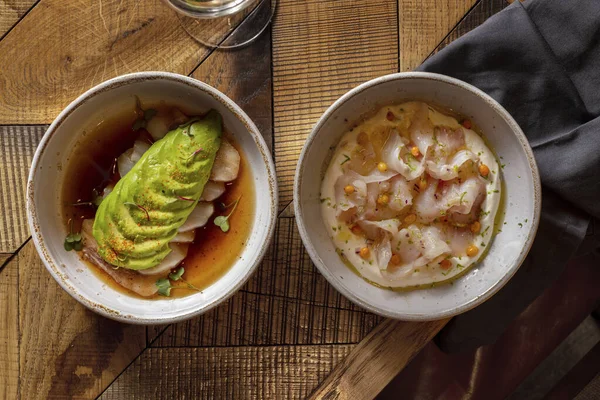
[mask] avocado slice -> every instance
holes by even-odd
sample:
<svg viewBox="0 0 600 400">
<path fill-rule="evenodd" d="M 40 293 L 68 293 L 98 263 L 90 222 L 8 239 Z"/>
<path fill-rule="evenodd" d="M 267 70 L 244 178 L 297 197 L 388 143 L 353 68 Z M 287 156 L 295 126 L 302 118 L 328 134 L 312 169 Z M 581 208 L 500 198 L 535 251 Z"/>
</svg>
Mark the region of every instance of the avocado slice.
<svg viewBox="0 0 600 400">
<path fill-rule="evenodd" d="M 159 264 L 170 253 L 169 242 L 177 233 L 178 229 L 186 220 L 196 205 L 209 178 L 216 154 L 221 144 L 222 128 L 222 117 L 217 111 L 211 110 L 201 119 L 193 119 L 187 123 L 171 131 L 163 138 L 154 143 L 129 172 L 119 180 L 114 189 L 102 202 L 97 211 L 93 227 L 93 235 L 98 244 L 98 253 L 107 262 L 115 266 L 136 270 L 151 268 Z"/>
</svg>

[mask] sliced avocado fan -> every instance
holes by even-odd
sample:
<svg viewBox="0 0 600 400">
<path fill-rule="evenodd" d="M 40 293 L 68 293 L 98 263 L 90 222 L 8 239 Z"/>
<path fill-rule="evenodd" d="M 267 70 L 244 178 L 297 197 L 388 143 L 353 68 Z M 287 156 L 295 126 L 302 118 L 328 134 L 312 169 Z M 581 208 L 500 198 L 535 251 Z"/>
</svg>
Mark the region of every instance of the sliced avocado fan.
<svg viewBox="0 0 600 400">
<path fill-rule="evenodd" d="M 162 139 L 156 141 L 127 174 L 119 180 L 114 189 L 102 202 L 97 211 L 93 227 L 93 235 L 98 243 L 98 253 L 104 260 L 113 265 L 134 270 L 148 269 L 157 265 L 170 253 L 169 243 L 177 233 L 178 229 L 186 220 L 196 205 L 209 178 L 216 154 L 221 144 L 222 120 L 218 112 L 211 110 L 201 119 L 194 119 L 170 132 Z"/>
</svg>

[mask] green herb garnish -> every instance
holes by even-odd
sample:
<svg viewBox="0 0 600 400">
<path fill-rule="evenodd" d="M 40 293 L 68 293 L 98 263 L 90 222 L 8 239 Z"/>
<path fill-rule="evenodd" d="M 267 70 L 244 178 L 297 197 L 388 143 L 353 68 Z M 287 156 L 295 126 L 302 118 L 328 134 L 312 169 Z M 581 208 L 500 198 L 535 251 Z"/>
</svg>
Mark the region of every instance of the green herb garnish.
<svg viewBox="0 0 600 400">
<path fill-rule="evenodd" d="M 73 233 L 73 220 L 71 219 L 69 220 L 70 228 L 70 233 L 66 237 L 64 243 L 64 247 L 66 251 L 76 250 L 77 251 L 81 251 L 83 247 L 83 242 L 81 233 L 77 232 Z"/>
<path fill-rule="evenodd" d="M 157 280 L 155 284 L 158 288 L 158 291 L 159 295 L 166 296 L 166 297 L 170 296 L 171 289 L 173 288 L 169 279 L 167 278 L 164 278 Z"/>
<path fill-rule="evenodd" d="M 345 158 L 345 160 L 339 164 L 342 165 L 349 161 L 350 161 L 351 158 L 347 155 L 346 154 L 342 154 Z"/>
<path fill-rule="evenodd" d="M 171 289 L 188 289 L 195 290 L 201 293 L 201 290 L 184 279 L 182 277 L 185 271 L 183 266 L 178 268 L 178 269 L 170 273 L 167 278 L 158 279 L 155 284 L 158 288 L 158 294 L 164 296 L 169 297 L 170 295 Z M 173 286 L 171 282 L 179 281 L 180 280 L 186 284 L 186 287 L 180 286 Z"/>
<path fill-rule="evenodd" d="M 228 232 L 230 228 L 229 222 L 228 221 L 230 217 L 237 207 L 238 204 L 241 197 L 240 197 L 233 203 L 229 205 L 225 206 L 225 208 L 233 207 L 230 213 L 226 216 L 219 216 L 215 218 L 214 223 L 215 225 L 219 226 L 222 231 L 224 232 Z"/>
</svg>

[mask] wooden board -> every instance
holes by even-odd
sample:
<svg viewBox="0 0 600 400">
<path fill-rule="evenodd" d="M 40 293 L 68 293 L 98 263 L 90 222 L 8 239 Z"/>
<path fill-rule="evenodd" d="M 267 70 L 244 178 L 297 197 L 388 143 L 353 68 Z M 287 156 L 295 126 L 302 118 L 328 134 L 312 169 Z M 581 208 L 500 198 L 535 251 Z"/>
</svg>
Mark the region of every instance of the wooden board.
<svg viewBox="0 0 600 400">
<path fill-rule="evenodd" d="M 0 192 L 0 208 L 3 218 L 0 219 L 0 252 L 14 252 L 22 245 L 29 236 L 25 207 L 26 183 L 35 150 L 47 126 L 0 126 L 0 187 L 4 188 Z"/>
<path fill-rule="evenodd" d="M 18 320 L 19 338 L 18 355 L 20 394 L 21 399 L 42 399 L 66 395 L 84 398 L 94 398 L 104 390 L 115 378 L 145 348 L 145 331 L 144 327 L 118 323 L 99 316 L 83 307 L 62 290 L 46 270 L 39 258 L 32 242 L 29 241 L 10 264 L 11 275 L 18 268 Z"/>
<path fill-rule="evenodd" d="M 398 12 L 400 32 L 400 71 L 410 71 L 420 65 L 431 52 L 444 38 L 447 33 L 452 29 L 477 1 L 473 0 L 452 0 L 442 1 L 400 0 Z"/>
<path fill-rule="evenodd" d="M 284 297 L 261 295 L 241 291 L 221 306 L 198 318 L 170 326 L 152 346 L 159 347 L 203 347 L 257 345 L 341 344 L 357 343 L 376 326 L 381 318 L 361 310 L 347 310 L 314 305 L 309 302 Z"/>
<path fill-rule="evenodd" d="M 13 260 L 0 269 L 0 316 L 0 353 L 3 357 L 0 357 L 0 398 L 5 399 L 12 399 L 17 398 L 19 383 L 19 329 L 18 316 L 19 312 L 18 297 L 18 269 L 17 262 L 13 257 Z M 4 262 L 8 259 L 8 255 L 2 255 L 0 259 L 0 265 L 4 265 Z"/>
<path fill-rule="evenodd" d="M 15 25 L 36 2 L 35 0 L 0 0 L 0 39 Z"/>
<path fill-rule="evenodd" d="M 344 359 L 311 396 L 312 399 L 367 399 L 374 398 L 419 351 L 445 326 L 449 319 L 421 323 L 397 321 L 388 319 L 383 322 L 370 334 Z"/>
<path fill-rule="evenodd" d="M 148 350 L 104 392 L 100 399 L 104 400 L 121 399 L 146 399 L 183 398 L 206 399 L 304 399 L 352 349 L 353 345 L 322 345 L 320 346 L 292 346 L 201 348 L 153 348 Z"/>
<path fill-rule="evenodd" d="M 163 70 L 187 74 L 191 72 L 207 54 L 208 50 L 192 39 L 181 27 L 173 11 L 160 0 L 125 2 L 119 0 L 85 1 L 41 0 L 0 43 L 0 60 L 11 60 L 2 65 L 0 100 L 0 124 L 32 124 L 49 123 L 67 104 L 84 91 L 105 80 L 121 74 L 145 70 Z"/>
</svg>

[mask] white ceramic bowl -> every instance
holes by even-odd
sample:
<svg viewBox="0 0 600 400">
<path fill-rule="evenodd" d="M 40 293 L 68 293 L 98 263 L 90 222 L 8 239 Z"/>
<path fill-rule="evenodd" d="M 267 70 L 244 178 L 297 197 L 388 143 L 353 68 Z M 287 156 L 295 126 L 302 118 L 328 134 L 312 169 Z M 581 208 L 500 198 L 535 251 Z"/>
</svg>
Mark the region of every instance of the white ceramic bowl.
<svg viewBox="0 0 600 400">
<path fill-rule="evenodd" d="M 110 318 L 130 323 L 153 324 L 176 322 L 206 312 L 236 292 L 250 276 L 260 262 L 273 235 L 278 201 L 274 166 L 268 149 L 260 133 L 252 121 L 233 101 L 217 90 L 208 85 L 188 77 L 164 72 L 141 72 L 117 77 L 90 89 L 66 107 L 49 127 L 35 153 L 27 187 L 27 209 L 28 221 L 35 245 L 47 269 L 60 285 L 77 300 L 92 310 Z M 64 177 L 64 169 L 59 167 L 68 165 L 71 151 L 84 131 L 123 108 L 132 106 L 134 95 L 148 102 L 163 100 L 168 104 L 182 105 L 185 110 L 196 113 L 205 112 L 212 108 L 220 112 L 225 126 L 243 150 L 255 182 L 256 210 L 250 237 L 239 259 L 222 278 L 201 292 L 183 298 L 148 300 L 132 297 L 116 291 L 99 280 L 80 259 L 76 252 L 66 252 L 63 248 L 63 241 L 67 233 L 62 219 L 59 198 Z"/>
<path fill-rule="evenodd" d="M 294 189 L 295 213 L 301 236 L 311 258 L 321 272 L 333 286 L 352 301 L 372 312 L 384 316 L 404 320 L 433 320 L 453 316 L 471 309 L 492 296 L 511 278 L 522 263 L 531 246 L 538 226 L 541 202 L 541 189 L 538 171 L 531 148 L 518 125 L 503 107 L 483 92 L 464 82 L 438 74 L 412 72 L 387 75 L 362 84 L 344 95 L 331 106 L 318 121 L 304 146 L 296 172 Z M 351 271 L 340 259 L 322 221 L 319 196 L 322 178 L 330 160 L 331 147 L 337 145 L 341 136 L 364 114 L 385 105 L 399 103 L 407 100 L 420 100 L 448 107 L 472 119 L 482 130 L 487 141 L 505 166 L 502 172 L 504 197 L 499 213 L 504 214 L 500 227 L 502 231 L 494 239 L 487 254 L 482 261 L 452 283 L 429 289 L 398 292 L 373 286 Z"/>
</svg>

